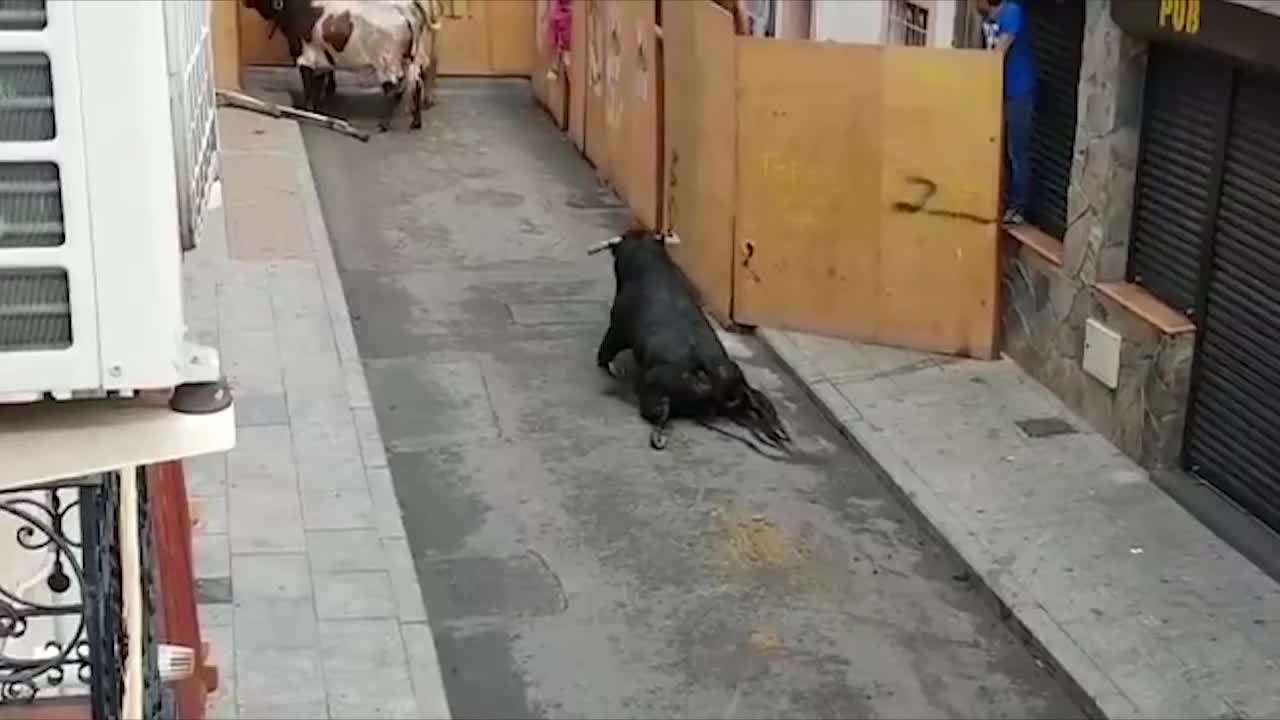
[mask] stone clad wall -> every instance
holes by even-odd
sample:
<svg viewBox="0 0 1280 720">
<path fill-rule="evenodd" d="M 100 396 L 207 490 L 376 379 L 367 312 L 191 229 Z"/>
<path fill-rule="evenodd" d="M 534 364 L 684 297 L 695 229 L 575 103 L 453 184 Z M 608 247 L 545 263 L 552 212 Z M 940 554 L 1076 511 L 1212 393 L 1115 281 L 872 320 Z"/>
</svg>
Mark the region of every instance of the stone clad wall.
<svg viewBox="0 0 1280 720">
<path fill-rule="evenodd" d="M 1027 248 L 1019 248 L 1006 262 L 1004 277 L 1004 351 L 1133 459 L 1150 468 L 1176 464 L 1181 445 L 1195 334 L 1168 335 L 1094 289 L 1094 283 L 1123 281 L 1126 266 L 1141 122 L 1142 87 L 1146 60 L 1146 44 L 1127 36 L 1110 19 L 1110 1 L 1087 2 L 1081 68 L 1074 158 L 1068 200 L 1068 223 L 1061 267 Z M 1124 337 L 1118 388 L 1112 391 L 1081 369 L 1086 319 L 1094 317 Z"/>
</svg>

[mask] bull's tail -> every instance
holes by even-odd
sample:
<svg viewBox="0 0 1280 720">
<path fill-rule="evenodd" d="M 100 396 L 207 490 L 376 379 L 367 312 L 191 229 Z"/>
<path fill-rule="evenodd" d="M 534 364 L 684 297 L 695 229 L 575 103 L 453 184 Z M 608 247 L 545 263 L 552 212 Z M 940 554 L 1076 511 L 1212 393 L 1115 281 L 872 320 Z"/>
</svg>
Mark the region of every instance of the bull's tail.
<svg viewBox="0 0 1280 720">
<path fill-rule="evenodd" d="M 731 417 L 737 423 L 750 431 L 758 441 L 782 451 L 788 451 L 792 438 L 769 398 L 757 389 L 748 385 L 744 388 L 745 394 L 745 402 Z"/>
</svg>

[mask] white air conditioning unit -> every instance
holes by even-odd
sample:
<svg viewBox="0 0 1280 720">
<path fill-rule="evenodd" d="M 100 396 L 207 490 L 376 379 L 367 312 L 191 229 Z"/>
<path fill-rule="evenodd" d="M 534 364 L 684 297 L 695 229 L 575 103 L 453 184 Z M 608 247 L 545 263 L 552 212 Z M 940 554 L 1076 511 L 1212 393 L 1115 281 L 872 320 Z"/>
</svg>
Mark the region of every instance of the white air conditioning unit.
<svg viewBox="0 0 1280 720">
<path fill-rule="evenodd" d="M 221 379 L 216 351 L 186 342 L 181 264 L 184 251 L 196 246 L 210 199 L 217 196 L 218 146 L 212 71 L 209 0 L 0 0 L 0 402 L 130 395 L 136 391 L 216 382 Z"/>
</svg>

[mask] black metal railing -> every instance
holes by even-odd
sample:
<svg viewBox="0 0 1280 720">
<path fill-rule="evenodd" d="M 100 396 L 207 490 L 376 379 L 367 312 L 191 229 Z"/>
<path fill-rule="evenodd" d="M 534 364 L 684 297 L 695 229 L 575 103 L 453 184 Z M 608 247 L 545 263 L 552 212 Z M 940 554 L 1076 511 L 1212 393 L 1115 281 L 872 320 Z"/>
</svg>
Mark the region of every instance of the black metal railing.
<svg viewBox="0 0 1280 720">
<path fill-rule="evenodd" d="M 18 522 L 13 553 L 43 553 L 47 559 L 39 574 L 25 581 L 26 587 L 5 587 L 14 578 L 0 578 L 0 706 L 36 702 L 49 696 L 88 695 L 94 720 L 116 720 L 120 714 L 124 690 L 124 671 L 129 642 L 125 631 L 118 523 L 120 504 L 119 474 L 107 473 L 26 490 L 0 492 L 0 514 Z M 43 583 L 49 592 L 39 594 L 51 600 L 32 600 L 27 592 L 36 583 Z M 48 634 L 39 651 L 32 651 L 30 639 Z M 12 646 L 25 641 L 28 652 L 15 652 Z M 74 510 L 79 517 L 78 525 L 68 519 Z M 139 511 L 145 511 L 145 502 L 140 502 Z M 55 626 L 62 625 L 61 639 Z"/>
</svg>

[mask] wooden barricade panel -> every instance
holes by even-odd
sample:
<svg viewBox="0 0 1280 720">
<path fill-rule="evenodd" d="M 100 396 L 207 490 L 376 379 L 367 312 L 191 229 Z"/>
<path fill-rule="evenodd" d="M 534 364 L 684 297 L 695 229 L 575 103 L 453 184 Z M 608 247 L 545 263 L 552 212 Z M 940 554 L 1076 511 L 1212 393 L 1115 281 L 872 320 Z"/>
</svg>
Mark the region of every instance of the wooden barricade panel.
<svg viewBox="0 0 1280 720">
<path fill-rule="evenodd" d="M 235 0 L 238 19 L 238 42 L 241 62 L 241 66 L 262 65 L 292 65 L 293 61 L 288 52 L 286 41 L 278 31 L 269 37 L 270 27 L 256 10 L 244 6 L 242 2 Z"/>
<path fill-rule="evenodd" d="M 211 37 L 215 82 L 217 89 L 241 90 L 241 64 L 239 30 L 239 9 L 243 4 L 239 2 L 213 2 L 211 10 Z"/>
<path fill-rule="evenodd" d="M 548 97 L 549 81 L 546 74 L 551 62 L 551 49 L 547 46 L 545 25 L 546 17 L 550 10 L 550 0 L 536 0 L 535 18 L 534 27 L 532 31 L 536 51 L 533 65 L 530 76 L 530 86 L 535 99 L 545 107 L 549 108 Z"/>
<path fill-rule="evenodd" d="M 624 19 L 627 3 L 616 0 L 595 0 L 599 12 L 601 35 L 599 39 L 599 49 L 603 70 L 603 114 L 606 143 L 603 149 L 606 159 L 597 163 L 599 173 L 615 190 L 624 202 L 628 154 L 627 144 L 629 140 L 626 124 L 627 99 L 624 87 L 624 79 L 630 69 L 630 54 L 626 50 L 627 46 Z"/>
<path fill-rule="evenodd" d="M 556 78 L 544 80 L 546 96 L 544 104 L 547 108 L 558 129 L 565 132 L 567 121 L 568 85 L 563 74 L 557 72 Z"/>
<path fill-rule="evenodd" d="M 738 165 L 735 237 L 733 320 L 925 351 L 989 358 L 996 352 L 998 288 L 997 199 L 1000 158 L 1000 56 L 982 51 L 854 45 L 737 37 Z"/>
<path fill-rule="evenodd" d="M 536 10 L 533 28 L 533 34 L 536 51 L 530 75 L 530 82 L 533 93 L 538 102 L 546 108 L 559 128 L 563 131 L 566 127 L 567 97 L 568 85 L 562 69 L 558 67 L 555 49 L 549 45 L 546 26 L 547 16 L 552 9 L 552 0 L 537 0 Z M 548 71 L 556 68 L 556 76 L 552 78 L 548 76 Z"/>
<path fill-rule="evenodd" d="M 494 4 L 485 0 L 442 0 L 445 12 L 438 38 L 440 45 L 438 53 L 441 75 L 486 75 L 491 73 L 489 51 L 489 17 Z"/>
<path fill-rule="evenodd" d="M 653 30 L 656 19 L 656 4 L 650 0 L 617 3 L 623 8 L 622 41 L 624 61 L 620 91 L 623 107 L 623 136 L 626 141 L 618 154 L 622 157 L 623 169 L 617 175 L 624 198 L 639 221 L 647 228 L 657 228 L 659 220 L 659 174 L 661 169 L 658 114 L 660 105 L 657 81 L 657 43 Z"/>
<path fill-rule="evenodd" d="M 882 199 L 879 317 L 877 343 L 980 358 L 996 356 L 999 296 L 998 225 L 999 183 L 1001 164 L 1001 56 L 996 53 L 974 50 L 885 47 L 881 177 Z"/>
<path fill-rule="evenodd" d="M 881 171 L 878 160 L 881 137 L 881 51 L 879 47 L 737 36 L 738 150 L 736 239 L 734 246 L 734 320 L 740 323 L 776 327 L 843 337 L 869 338 L 875 335 L 877 315 L 877 271 L 881 230 L 879 217 Z"/>
<path fill-rule="evenodd" d="M 606 113 L 607 108 L 605 55 L 607 36 L 605 10 L 603 0 L 587 0 L 583 19 L 586 26 L 585 52 L 586 68 L 586 83 L 584 121 L 585 130 L 584 153 L 600 175 L 607 177 L 609 170 L 609 153 L 610 144 Z"/>
<path fill-rule="evenodd" d="M 534 34 L 529 31 L 534 28 L 535 0 L 504 0 L 497 2 L 490 1 L 483 3 L 488 6 L 488 26 L 485 33 L 488 46 L 488 69 L 486 74 L 505 76 L 530 76 L 536 55 Z"/>
<path fill-rule="evenodd" d="M 587 16 L 590 0 L 574 0 L 572 10 L 572 19 L 569 70 L 568 133 L 571 140 L 579 150 L 585 152 L 585 126 L 586 98 L 589 91 L 587 77 L 587 61 L 588 27 Z"/>
<path fill-rule="evenodd" d="M 656 227 L 659 164 L 656 81 L 652 66 L 655 42 L 652 29 L 656 16 L 654 3 L 643 0 L 598 0 L 604 22 L 604 118 L 608 141 L 607 159 L 601 173 L 640 222 L 647 227 Z"/>
<path fill-rule="evenodd" d="M 731 15 L 710 1 L 663 0 L 664 68 L 665 198 L 667 224 L 682 240 L 673 250 L 674 256 L 700 292 L 705 306 L 722 322 L 730 321 L 733 290 L 733 248 L 736 162 L 735 129 L 735 39 Z"/>
</svg>

